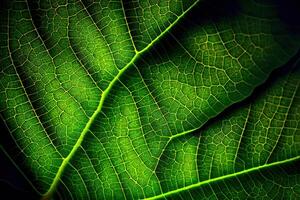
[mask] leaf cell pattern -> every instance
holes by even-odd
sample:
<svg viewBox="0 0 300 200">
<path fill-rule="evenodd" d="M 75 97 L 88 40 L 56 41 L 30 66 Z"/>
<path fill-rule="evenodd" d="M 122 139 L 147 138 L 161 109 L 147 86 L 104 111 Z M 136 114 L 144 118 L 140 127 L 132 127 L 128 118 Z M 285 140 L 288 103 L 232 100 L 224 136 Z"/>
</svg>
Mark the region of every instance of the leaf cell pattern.
<svg viewBox="0 0 300 200">
<path fill-rule="evenodd" d="M 155 199 L 162 198 L 187 199 L 262 198 L 297 199 L 300 195 L 299 155 L 300 147 L 300 134 L 299 53 L 300 37 L 297 23 L 289 22 L 281 2 L 257 1 L 179 1 L 169 0 L 163 1 L 79 0 L 5 1 L 1 10 L 0 50 L 1 54 L 0 106 L 1 116 L 8 130 L 2 137 L 1 147 L 18 166 L 37 194 L 44 199 L 56 198 L 61 199 L 137 199 L 144 198 Z"/>
</svg>

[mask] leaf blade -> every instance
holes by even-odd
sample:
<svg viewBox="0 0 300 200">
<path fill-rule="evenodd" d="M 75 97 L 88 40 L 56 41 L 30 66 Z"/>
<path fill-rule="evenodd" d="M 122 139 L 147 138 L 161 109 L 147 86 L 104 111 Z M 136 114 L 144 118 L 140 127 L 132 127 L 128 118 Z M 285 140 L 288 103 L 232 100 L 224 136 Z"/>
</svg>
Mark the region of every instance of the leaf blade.
<svg viewBox="0 0 300 200">
<path fill-rule="evenodd" d="M 23 113 L 14 114 L 15 107 L 21 109 L 19 105 L 6 104 L 17 96 L 7 85 L 15 83 L 10 78 L 11 63 L 7 65 L 7 56 L 11 54 L 28 85 L 23 88 L 28 91 L 29 103 L 35 103 L 32 107 L 38 111 L 36 115 L 49 132 L 46 136 L 56 149 L 57 159 L 48 154 L 48 159 L 37 153 L 37 159 L 43 161 L 46 166 L 49 159 L 54 158 L 58 161 L 49 167 L 48 174 L 38 175 L 34 178 L 51 184 L 51 177 L 55 176 L 53 189 L 60 181 L 67 192 L 72 183 L 60 179 L 65 167 L 71 169 L 65 173 L 82 183 L 81 196 L 85 195 L 89 198 L 105 197 L 112 198 L 116 195 L 121 198 L 140 198 L 157 195 L 163 190 L 159 179 L 155 173 L 165 148 L 173 139 L 180 138 L 204 125 L 206 121 L 222 112 L 225 108 L 249 95 L 255 87 L 263 82 L 271 71 L 291 58 L 298 48 L 299 42 L 276 17 L 275 7 L 242 2 L 242 11 L 231 19 L 223 15 L 224 19 L 203 23 L 196 20 L 194 29 L 184 24 L 196 14 L 189 14 L 178 24 L 179 17 L 171 23 L 170 27 L 176 24 L 177 28 L 173 32 L 167 28 L 158 32 L 158 37 L 150 37 L 150 42 L 140 42 L 140 46 L 147 45 L 141 50 L 136 50 L 135 43 L 140 37 L 137 29 L 131 33 L 132 24 L 126 19 L 127 5 L 117 2 L 109 4 L 108 8 L 100 8 L 100 13 L 113 13 L 112 18 L 116 19 L 112 26 L 102 26 L 109 23 L 100 20 L 96 7 L 106 2 L 92 3 L 88 2 L 53 2 L 49 6 L 46 1 L 24 6 L 27 2 L 13 3 L 10 16 L 13 20 L 6 26 L 6 20 L 1 21 L 3 27 L 12 27 L 12 31 L 3 30 L 3 50 L 9 46 L 5 38 L 11 34 L 10 45 L 13 50 L 4 50 L 5 58 L 1 60 L 2 75 L 1 88 L 1 116 L 11 121 L 9 127 L 13 128 L 24 120 L 19 116 Z M 127 38 L 124 44 L 111 42 L 116 36 L 103 35 L 103 31 L 111 32 L 118 23 L 123 25 L 124 34 L 121 38 Z M 102 192 L 96 193 L 88 189 L 86 176 L 92 180 L 96 179 L 100 186 L 96 186 L 91 183 L 91 188 L 102 190 Z M 39 165 L 28 164 L 32 172 L 40 174 Z M 115 191 L 103 191 L 104 184 L 115 185 Z M 21 127 L 19 131 L 20 141 L 24 130 L 31 127 L 31 122 Z M 295 41 L 281 52 L 282 41 Z M 68 163 L 75 154 L 82 163 Z M 130 63 L 119 69 L 117 63 L 127 62 L 126 58 Z M 91 176 L 81 169 L 88 168 L 95 173 Z M 115 176 L 114 180 L 102 179 L 108 174 Z M 230 58 L 221 60 L 215 52 Z M 28 147 L 25 140 L 21 147 L 21 152 Z M 254 45 L 266 51 L 261 55 Z M 261 23 L 257 31 L 253 27 L 254 23 Z M 230 44 L 233 36 L 238 42 L 234 45 Z M 52 28 L 62 23 L 58 32 Z M 286 54 L 279 61 L 275 55 Z M 181 9 L 183 17 L 189 11 L 190 6 L 186 11 Z M 39 142 L 28 145 L 32 150 Z M 17 114 L 18 120 L 8 118 Z M 62 166 L 57 173 L 54 172 L 57 166 Z M 234 86 L 226 85 L 229 79 Z M 195 12 L 199 12 L 200 6 L 196 6 Z M 153 26 L 151 31 L 161 29 Z M 145 24 L 149 23 L 145 21 L 134 24 Z M 159 39 L 168 33 L 169 37 L 165 36 L 164 40 Z M 97 164 L 104 159 L 106 164 Z M 189 28 L 181 33 L 182 27 Z M 239 23 L 244 25 L 238 31 Z M 254 56 L 256 63 L 252 59 L 249 55 Z M 141 178 L 140 171 L 146 176 Z M 270 23 L 270 17 L 276 18 Z M 271 25 L 276 28 L 269 31 Z M 161 46 L 153 44 L 159 41 Z M 21 27 L 21 34 L 16 30 Z M 91 136 L 84 140 L 86 134 Z M 9 90 L 11 97 L 6 96 Z M 30 17 L 30 13 L 38 18 Z M 138 187 L 137 192 L 131 190 Z M 92 150 L 88 144 L 93 144 Z M 49 30 L 50 37 L 45 30 Z M 250 51 L 246 55 L 243 51 Z M 103 92 L 99 98 L 99 91 Z M 100 157 L 97 151 L 102 152 Z M 82 155 L 81 160 L 77 154 Z"/>
</svg>

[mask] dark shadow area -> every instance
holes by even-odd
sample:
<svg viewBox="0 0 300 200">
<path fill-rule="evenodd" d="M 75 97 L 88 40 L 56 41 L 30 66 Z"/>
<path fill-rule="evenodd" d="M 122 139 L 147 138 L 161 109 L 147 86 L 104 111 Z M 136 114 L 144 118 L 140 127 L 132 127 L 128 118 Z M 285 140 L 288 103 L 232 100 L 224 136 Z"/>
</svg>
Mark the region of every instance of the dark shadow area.
<svg viewBox="0 0 300 200">
<path fill-rule="evenodd" d="M 252 91 L 251 95 L 242 101 L 237 103 L 235 103 L 228 107 L 215 117 L 209 120 L 200 128 L 192 133 L 193 135 L 198 136 L 203 131 L 207 129 L 215 123 L 224 119 L 228 116 L 233 112 L 239 109 L 239 108 L 247 106 L 254 102 L 257 98 L 261 96 L 265 93 L 267 89 L 282 77 L 288 75 L 289 72 L 300 70 L 300 48 L 299 50 L 295 56 L 287 63 L 281 67 L 273 71 L 265 82 L 257 87 Z"/>
<path fill-rule="evenodd" d="M 240 14 L 241 8 L 240 4 L 238 0 L 227 0 L 223 1 L 219 0 L 211 0 L 209 1 L 203 1 L 198 3 L 195 8 L 192 9 L 185 17 L 181 22 L 181 24 L 182 25 L 178 26 L 186 29 L 193 28 L 193 26 L 198 26 L 211 21 L 218 22 L 216 21 L 227 19 L 233 17 L 234 17 Z M 178 32 L 174 28 L 175 32 L 173 33 L 176 35 L 180 33 L 182 33 L 182 31 Z"/>
<path fill-rule="evenodd" d="M 1 199 L 30 199 L 34 200 L 35 199 L 39 199 L 39 197 L 36 193 L 22 174 L 13 163 L 11 159 L 9 159 L 8 155 L 0 148 L 0 189 Z M 22 156 L 15 146 L 15 144 L 9 133 L 9 131 L 5 125 L 2 119 L 0 119 L 0 128 L 1 132 L 0 137 L 0 141 L 4 141 L 6 142 L 1 144 L 8 153 L 13 156 L 19 155 Z M 24 172 L 29 177 L 30 172 L 25 170 L 24 166 L 20 166 Z M 15 158 L 14 162 L 22 163 L 21 159 Z"/>
<path fill-rule="evenodd" d="M 1 0 L 0 3 L 0 11 L 1 13 L 4 9 L 5 10 L 10 7 L 11 3 L 10 4 L 10 0 Z"/>
<path fill-rule="evenodd" d="M 278 7 L 278 11 L 280 19 L 286 24 L 288 29 L 291 31 L 297 33 L 295 34 L 300 34 L 300 4 L 299 0 L 276 0 L 279 6 Z"/>
</svg>

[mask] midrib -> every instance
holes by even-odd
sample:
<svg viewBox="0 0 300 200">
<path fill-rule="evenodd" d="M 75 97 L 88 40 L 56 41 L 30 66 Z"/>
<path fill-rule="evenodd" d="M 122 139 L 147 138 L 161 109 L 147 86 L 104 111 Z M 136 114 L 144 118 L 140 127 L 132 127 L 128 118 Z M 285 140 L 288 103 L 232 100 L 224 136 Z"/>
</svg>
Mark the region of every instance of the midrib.
<svg viewBox="0 0 300 200">
<path fill-rule="evenodd" d="M 163 198 L 185 191 L 189 190 L 194 189 L 201 186 L 223 180 L 243 175 L 249 173 L 277 166 L 295 161 L 300 160 L 300 156 L 297 156 L 292 158 L 284 160 L 271 163 L 251 168 L 241 171 L 214 178 L 203 181 L 184 187 L 174 190 L 163 193 L 159 195 L 147 198 L 144 200 L 151 200 Z"/>
<path fill-rule="evenodd" d="M 52 196 L 54 192 L 55 192 L 58 185 L 61 177 L 65 169 L 72 158 L 75 154 L 82 143 L 86 134 L 87 134 L 90 129 L 91 126 L 98 115 L 101 111 L 106 98 L 109 95 L 110 91 L 115 84 L 125 72 L 129 68 L 133 65 L 140 56 L 151 48 L 156 43 L 168 32 L 178 23 L 178 21 L 182 19 L 200 0 L 196 0 L 192 5 L 179 16 L 178 16 L 176 20 L 171 24 L 153 40 L 143 49 L 140 51 L 135 51 L 136 53 L 134 57 L 131 60 L 126 66 L 122 68 L 109 84 L 107 88 L 104 90 L 102 94 L 98 105 L 92 116 L 89 119 L 81 133 L 78 139 L 70 152 L 67 157 L 64 158 L 47 192 L 43 194 L 42 199 L 51 199 Z"/>
</svg>

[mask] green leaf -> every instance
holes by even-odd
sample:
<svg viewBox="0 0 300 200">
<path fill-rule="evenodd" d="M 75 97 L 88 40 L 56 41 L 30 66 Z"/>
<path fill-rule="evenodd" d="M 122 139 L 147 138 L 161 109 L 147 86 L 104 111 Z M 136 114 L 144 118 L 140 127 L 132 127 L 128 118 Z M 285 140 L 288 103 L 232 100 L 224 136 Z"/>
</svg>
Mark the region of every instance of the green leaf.
<svg viewBox="0 0 300 200">
<path fill-rule="evenodd" d="M 299 86 L 300 82 L 298 62 L 300 42 L 298 22 L 291 20 L 298 15 L 291 2 L 248 1 L 145 1 L 100 1 L 23 0 L 5 2 L 1 10 L 0 49 L 1 54 L 0 105 L 1 117 L 8 130 L 1 137 L 1 147 L 32 186 L 37 195 L 44 199 L 129 199 L 152 198 L 238 198 L 260 197 L 299 199 L 300 170 L 296 168 L 300 155 L 299 118 L 300 104 Z M 266 81 L 273 70 L 282 66 L 282 69 L 272 74 L 268 81 L 254 91 L 257 86 Z"/>
<path fill-rule="evenodd" d="M 288 75 L 281 70 L 275 74 L 284 76 L 270 81 L 265 84 L 272 86 L 267 89 L 261 87 L 250 98 L 228 110 L 201 129 L 191 134 L 172 140 L 165 149 L 162 155 L 156 171 L 162 184 L 162 188 L 167 188 L 164 194 L 156 196 L 163 197 L 175 194 L 180 198 L 185 199 L 191 198 L 200 199 L 212 196 L 220 199 L 227 198 L 233 199 L 236 195 L 240 199 L 265 197 L 271 199 L 296 199 L 300 196 L 298 184 L 300 180 L 298 167 L 300 156 L 299 124 L 300 98 L 299 59 L 294 69 Z"/>
</svg>

